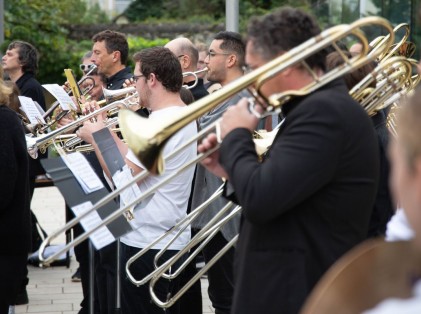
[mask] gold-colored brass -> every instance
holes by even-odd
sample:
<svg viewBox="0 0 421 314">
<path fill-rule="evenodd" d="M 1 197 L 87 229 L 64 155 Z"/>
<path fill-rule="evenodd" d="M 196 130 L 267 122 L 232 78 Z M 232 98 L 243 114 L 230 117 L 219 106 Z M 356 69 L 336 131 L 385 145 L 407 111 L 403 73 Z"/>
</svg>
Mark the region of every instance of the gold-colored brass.
<svg viewBox="0 0 421 314">
<path fill-rule="evenodd" d="M 380 54 L 387 50 L 394 41 L 394 34 L 389 22 L 383 18 L 375 17 L 368 17 L 359 20 L 349 25 L 341 25 L 333 27 L 324 31 L 316 37 L 309 40 L 253 71 L 243 76 L 219 90 L 197 101 L 185 108 L 182 114 L 174 118 L 169 118 L 159 123 L 142 118 L 127 110 L 121 110 L 119 114 L 119 121 L 122 133 L 128 144 L 145 167 L 150 171 L 157 174 L 162 173 L 164 166 L 163 160 L 161 155 L 162 149 L 168 139 L 179 130 L 230 97 L 249 86 L 254 85 L 260 98 L 266 99 L 260 92 L 260 88 L 266 81 L 287 68 L 293 66 L 306 64 L 304 60 L 311 55 L 329 46 L 333 46 L 337 51 L 341 51 L 336 42 L 348 36 L 353 36 L 361 42 L 362 48 L 361 54 L 345 60 L 343 65 L 319 76 L 313 72 L 314 81 L 299 91 L 288 91 L 270 96 L 267 100 L 268 104 L 267 111 L 273 111 L 280 108 L 280 106 L 295 96 L 311 93 L 319 87 L 348 72 L 374 60 Z M 368 54 L 368 43 L 360 28 L 373 24 L 383 27 L 389 34 L 384 40 L 384 49 L 376 49 L 376 53 Z"/>
</svg>

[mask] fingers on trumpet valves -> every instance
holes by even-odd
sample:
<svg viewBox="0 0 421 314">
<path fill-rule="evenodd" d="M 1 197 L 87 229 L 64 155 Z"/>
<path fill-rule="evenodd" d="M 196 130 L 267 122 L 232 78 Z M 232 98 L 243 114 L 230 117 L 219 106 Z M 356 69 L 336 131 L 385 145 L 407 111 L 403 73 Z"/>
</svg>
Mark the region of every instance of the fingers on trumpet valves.
<svg viewBox="0 0 421 314">
<path fill-rule="evenodd" d="M 134 86 L 135 84 L 135 82 L 133 78 L 129 78 L 131 79 L 126 79 L 123 84 L 123 88 L 128 88 L 126 87 Z"/>
</svg>

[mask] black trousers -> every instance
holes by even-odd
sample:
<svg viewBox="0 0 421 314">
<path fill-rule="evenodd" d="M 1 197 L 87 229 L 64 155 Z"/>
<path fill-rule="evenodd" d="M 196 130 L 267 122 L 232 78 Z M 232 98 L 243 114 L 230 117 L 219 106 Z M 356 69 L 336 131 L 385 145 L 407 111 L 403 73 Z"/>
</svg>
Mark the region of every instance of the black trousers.
<svg viewBox="0 0 421 314">
<path fill-rule="evenodd" d="M 115 314 L 116 302 L 117 273 L 116 269 L 117 265 L 117 242 L 115 242 L 95 252 L 95 280 L 96 290 L 98 294 L 98 298 L 99 312 L 102 314 Z"/>
<path fill-rule="evenodd" d="M 230 248 L 208 271 L 208 278 L 209 282 L 208 293 L 216 314 L 229 314 L 231 310 L 234 286 L 233 273 L 234 248 Z M 220 231 L 208 244 L 203 250 L 203 254 L 206 264 L 229 242 L 224 237 Z"/>
<path fill-rule="evenodd" d="M 165 310 L 157 306 L 151 299 L 149 291 L 149 283 L 136 287 L 127 277 L 125 271 L 125 266 L 129 258 L 138 253 L 140 249 L 128 246 L 122 243 L 121 244 L 121 273 L 121 303 L 122 313 L 127 314 L 158 314 L 166 313 L 172 314 L 173 312 L 172 308 Z M 140 279 L 151 273 L 155 269 L 153 261 L 158 250 L 148 250 L 142 257 L 132 264 L 130 268 L 131 272 L 136 279 Z M 178 289 L 178 281 L 177 279 L 170 282 L 164 279 L 160 279 L 156 284 L 154 290 L 157 296 L 163 301 L 167 300 L 168 296 Z M 164 262 L 177 253 L 175 250 L 167 250 L 161 258 L 160 263 Z M 178 267 L 181 261 L 174 267 Z"/>
<path fill-rule="evenodd" d="M 0 255 L 0 314 L 8 314 L 9 305 L 14 303 L 15 298 L 24 277 L 24 270 L 26 269 L 27 259 L 27 254 L 19 256 L 10 256 Z"/>
<path fill-rule="evenodd" d="M 74 250 L 76 258 L 79 264 L 79 268 L 81 277 L 81 282 L 83 294 L 83 299 L 80 304 L 81 308 L 79 314 L 90 314 L 90 288 L 89 290 L 90 282 L 90 271 L 89 248 L 89 241 L 85 240 L 75 247 Z M 76 238 L 80 235 L 84 233 L 84 231 L 81 225 L 77 224 L 73 229 L 73 237 Z M 94 313 L 99 314 L 98 296 L 96 292 L 96 285 L 94 285 Z M 74 216 L 70 208 L 66 204 L 66 209 L 68 212 L 68 216 L 71 220 Z"/>
</svg>

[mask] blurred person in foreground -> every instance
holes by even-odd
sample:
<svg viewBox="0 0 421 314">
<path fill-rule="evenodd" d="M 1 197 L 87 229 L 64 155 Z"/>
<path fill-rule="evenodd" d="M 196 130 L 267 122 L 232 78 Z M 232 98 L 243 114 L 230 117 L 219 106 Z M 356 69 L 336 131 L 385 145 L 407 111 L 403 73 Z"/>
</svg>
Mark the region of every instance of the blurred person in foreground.
<svg viewBox="0 0 421 314">
<path fill-rule="evenodd" d="M 9 306 L 14 304 L 23 280 L 24 280 L 28 254 L 31 246 L 30 208 L 28 156 L 24 132 L 22 124 L 16 113 L 8 107 L 9 98 L 13 91 L 11 87 L 6 86 L 3 81 L 0 81 L 0 238 L 0 314 L 8 314 Z"/>
<path fill-rule="evenodd" d="M 391 188 L 395 201 L 401 205 L 408 219 L 410 225 L 414 233 L 413 243 L 419 255 L 421 252 L 421 138 L 419 135 L 421 131 L 421 89 L 417 88 L 414 94 L 410 97 L 409 101 L 403 103 L 398 113 L 397 128 L 397 137 L 391 141 L 389 152 L 391 160 Z M 365 312 L 365 314 L 390 314 L 394 313 L 407 314 L 413 314 L 420 313 L 421 305 L 421 280 L 413 278 L 412 285 L 413 296 L 407 299 L 403 299 L 391 298 L 383 301 L 371 310 Z"/>
</svg>

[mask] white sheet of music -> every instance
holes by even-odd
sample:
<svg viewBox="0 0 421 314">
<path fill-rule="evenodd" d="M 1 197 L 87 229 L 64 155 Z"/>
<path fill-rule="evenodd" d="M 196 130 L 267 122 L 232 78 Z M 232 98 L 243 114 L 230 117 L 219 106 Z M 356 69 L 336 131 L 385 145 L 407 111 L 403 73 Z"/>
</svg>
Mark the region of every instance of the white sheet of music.
<svg viewBox="0 0 421 314">
<path fill-rule="evenodd" d="M 79 152 L 75 152 L 67 155 L 63 155 L 62 158 L 66 165 L 72 172 L 86 194 L 96 191 L 104 187 L 102 182 L 92 168 L 89 163 L 83 155 Z"/>
<path fill-rule="evenodd" d="M 45 89 L 53 95 L 60 104 L 60 105 L 63 110 L 69 110 L 74 109 L 72 110 L 77 110 L 77 108 L 72 99 L 66 92 L 62 87 L 57 84 L 46 84 L 42 85 Z"/>
<path fill-rule="evenodd" d="M 31 124 L 37 124 L 38 122 L 37 117 L 42 123 L 46 123 L 42 115 L 44 114 L 39 110 L 39 109 L 37 105 L 31 98 L 23 96 L 18 96 L 20 102 L 21 108 L 25 113 L 29 120 Z"/>
<path fill-rule="evenodd" d="M 129 203 L 140 197 L 141 193 L 139 188 L 137 184 L 133 184 L 128 188 L 127 188 L 120 193 L 120 200 L 123 204 L 124 205 Z M 133 177 L 129 168 L 126 164 L 122 169 L 121 171 L 117 171 L 113 176 L 113 181 L 116 187 L 119 188 L 128 182 L 133 179 Z"/>
<path fill-rule="evenodd" d="M 115 238 L 106 226 L 103 226 L 91 234 L 90 237 L 91 240 L 97 250 L 115 241 Z M 86 217 L 82 218 L 80 222 L 83 227 L 85 231 L 91 231 L 100 224 L 102 220 L 97 211 L 92 211 L 94 212 L 89 213 Z M 71 208 L 77 218 L 80 216 L 91 208 L 92 208 L 92 203 L 89 201 L 87 201 Z"/>
</svg>

